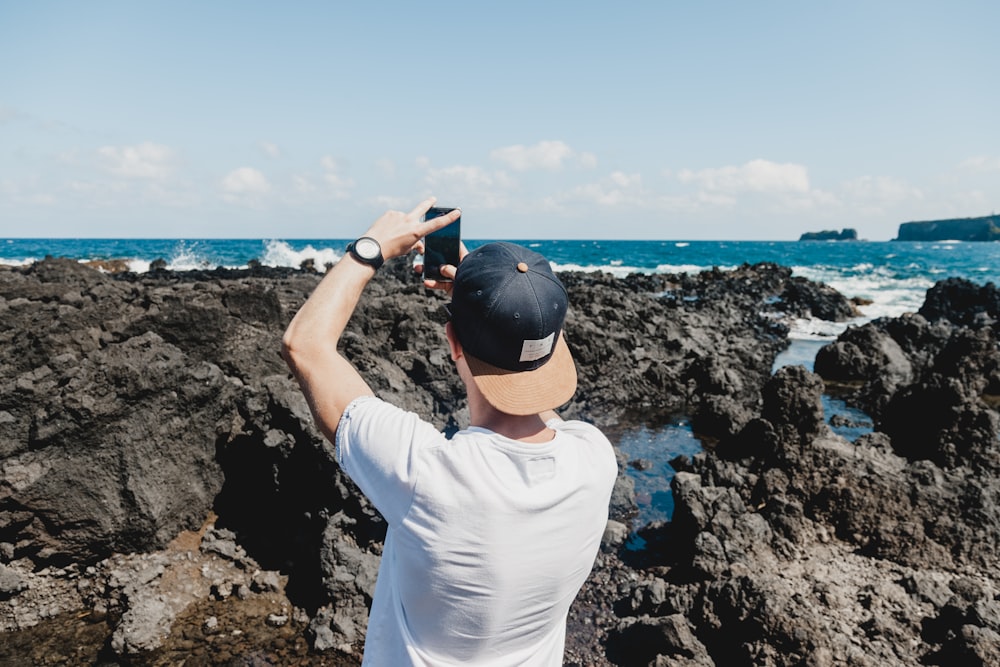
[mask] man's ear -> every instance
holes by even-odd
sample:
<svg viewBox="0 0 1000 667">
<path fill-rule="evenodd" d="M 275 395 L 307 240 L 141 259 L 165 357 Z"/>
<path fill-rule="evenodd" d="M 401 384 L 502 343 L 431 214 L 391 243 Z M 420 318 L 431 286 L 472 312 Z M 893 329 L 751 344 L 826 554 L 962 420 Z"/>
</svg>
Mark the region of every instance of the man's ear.
<svg viewBox="0 0 1000 667">
<path fill-rule="evenodd" d="M 452 361 L 454 362 L 461 358 L 463 353 L 461 343 L 458 341 L 457 336 L 454 331 L 452 323 L 450 321 L 445 324 L 445 332 L 449 344 Z"/>
</svg>

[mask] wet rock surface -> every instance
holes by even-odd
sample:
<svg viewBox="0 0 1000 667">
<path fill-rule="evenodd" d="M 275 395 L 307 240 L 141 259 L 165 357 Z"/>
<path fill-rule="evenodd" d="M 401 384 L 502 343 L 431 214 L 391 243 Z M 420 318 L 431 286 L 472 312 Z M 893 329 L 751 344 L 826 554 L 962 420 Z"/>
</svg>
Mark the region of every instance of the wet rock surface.
<svg viewBox="0 0 1000 667">
<path fill-rule="evenodd" d="M 562 413 L 613 427 L 688 413 L 710 447 L 691 460 L 677 461 L 674 521 L 640 528 L 646 549 L 632 552 L 627 538 L 635 504 L 624 455 L 603 550 L 569 617 L 566 663 L 581 665 L 822 665 L 998 664 L 1000 640 L 1000 584 L 996 576 L 1000 526 L 996 398 L 1000 392 L 996 290 L 949 280 L 932 290 L 922 313 L 852 328 L 817 358 L 816 370 L 872 415 L 877 430 L 851 443 L 830 432 L 823 419 L 821 378 L 796 366 L 771 375 L 772 360 L 786 345 L 788 317 L 850 318 L 854 308 L 833 290 L 792 276 L 787 268 L 765 264 L 692 275 L 561 274 L 572 298 L 565 332 L 580 367 L 580 391 Z M 338 468 L 277 352 L 281 331 L 321 277 L 308 271 L 263 269 L 109 275 L 74 262 L 50 259 L 26 268 L 0 267 L 0 631 L 0 664 L 358 665 L 385 528 L 383 520 Z M 399 261 L 378 272 L 342 342 L 376 393 L 450 430 L 468 421 L 463 392 L 445 349 L 441 294 L 427 292 Z"/>
</svg>

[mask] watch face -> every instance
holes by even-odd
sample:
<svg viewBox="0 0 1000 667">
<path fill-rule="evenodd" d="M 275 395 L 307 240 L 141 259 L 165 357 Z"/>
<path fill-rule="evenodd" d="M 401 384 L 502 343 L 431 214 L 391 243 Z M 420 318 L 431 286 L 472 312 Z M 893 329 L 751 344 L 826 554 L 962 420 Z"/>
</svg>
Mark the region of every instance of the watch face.
<svg viewBox="0 0 1000 667">
<path fill-rule="evenodd" d="M 374 259 L 380 256 L 381 250 L 378 243 L 372 239 L 368 238 L 361 238 L 356 241 L 354 249 L 359 256 L 366 259 Z"/>
</svg>

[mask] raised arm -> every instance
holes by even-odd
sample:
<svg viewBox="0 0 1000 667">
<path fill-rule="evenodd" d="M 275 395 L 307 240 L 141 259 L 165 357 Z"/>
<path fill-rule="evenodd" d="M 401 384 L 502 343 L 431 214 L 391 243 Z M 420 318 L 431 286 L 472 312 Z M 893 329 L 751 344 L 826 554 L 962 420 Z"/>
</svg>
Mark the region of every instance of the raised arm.
<svg viewBox="0 0 1000 667">
<path fill-rule="evenodd" d="M 346 408 L 356 397 L 374 394 L 352 363 L 341 355 L 337 346 L 349 320 L 360 300 L 364 288 L 374 275 L 374 268 L 357 260 L 348 253 L 329 271 L 290 323 L 282 338 L 282 354 L 297 380 L 307 400 L 317 425 L 326 437 L 333 442 L 340 418 Z M 459 210 L 424 223 L 421 219 L 436 200 L 430 197 L 408 213 L 389 211 L 376 220 L 364 235 L 378 240 L 386 260 L 409 253 L 420 241 L 424 235 L 449 224 L 460 216 Z"/>
</svg>

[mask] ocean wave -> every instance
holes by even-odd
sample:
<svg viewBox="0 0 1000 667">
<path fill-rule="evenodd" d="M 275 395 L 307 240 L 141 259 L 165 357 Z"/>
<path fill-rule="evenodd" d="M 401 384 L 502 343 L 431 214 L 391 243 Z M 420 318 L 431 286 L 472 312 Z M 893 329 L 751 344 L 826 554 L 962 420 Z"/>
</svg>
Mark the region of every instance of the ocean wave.
<svg viewBox="0 0 1000 667">
<path fill-rule="evenodd" d="M 790 329 L 788 337 L 792 340 L 809 341 L 824 341 L 829 342 L 834 340 L 850 326 L 859 323 L 864 318 L 842 322 L 833 322 L 816 318 L 794 318 L 788 322 Z"/>
<path fill-rule="evenodd" d="M 896 317 L 908 312 L 915 312 L 923 303 L 928 289 L 934 285 L 934 281 L 924 275 L 900 276 L 887 267 L 873 267 L 860 265 L 846 271 L 835 267 L 793 267 L 793 274 L 826 284 L 848 298 L 858 299 L 868 303 L 858 308 L 868 320 L 880 317 Z"/>
<path fill-rule="evenodd" d="M 693 264 L 660 264 L 652 268 L 632 265 L 626 265 L 620 260 L 613 260 L 607 264 L 588 264 L 549 262 L 555 272 L 563 271 L 600 272 L 610 273 L 619 279 L 634 273 L 645 274 L 695 274 L 715 268 L 725 271 L 735 269 L 737 265 L 712 267 Z"/>
<path fill-rule="evenodd" d="M 217 265 L 222 265 L 218 262 L 213 262 L 211 257 L 204 247 L 197 242 L 191 242 L 179 241 L 176 245 L 172 254 L 166 261 L 168 269 L 180 271 L 213 268 Z M 145 270 L 149 269 L 150 262 L 145 262 Z M 141 266 L 143 260 L 136 260 L 136 264 Z"/>
<path fill-rule="evenodd" d="M 272 267 L 300 267 L 306 260 L 311 260 L 318 271 L 325 272 L 327 265 L 332 266 L 343 256 L 343 252 L 336 251 L 331 248 L 317 248 L 309 244 L 300 250 L 296 250 L 287 242 L 279 240 L 271 240 L 266 243 L 265 250 L 260 260 L 261 264 Z"/>
<path fill-rule="evenodd" d="M 654 271 L 657 273 L 678 274 L 684 273 L 689 274 L 695 274 L 714 269 L 718 269 L 724 271 L 729 271 L 737 269 L 737 265 L 721 265 L 709 266 L 690 264 L 658 264 Z"/>
<path fill-rule="evenodd" d="M 220 253 L 221 248 L 197 241 L 178 241 L 165 259 L 167 269 L 179 271 L 219 268 L 246 269 L 252 261 L 268 267 L 298 268 L 308 261 L 312 262 L 317 271 L 325 272 L 327 266 L 335 264 L 341 257 L 343 253 L 328 247 L 318 247 L 308 243 L 303 247 L 298 249 L 286 241 L 273 239 L 260 242 L 256 249 L 241 248 L 241 251 L 232 250 Z M 138 272 L 144 272 L 149 270 L 152 261 L 146 259 L 128 259 L 131 270 Z"/>
<path fill-rule="evenodd" d="M 598 265 L 586 265 L 571 263 L 560 263 L 549 261 L 554 272 L 570 272 L 575 271 L 587 273 L 596 272 L 602 272 L 609 273 L 618 278 L 622 278 L 633 273 L 648 273 L 650 270 L 643 270 L 641 267 L 610 264 Z"/>
<path fill-rule="evenodd" d="M 0 265 L 18 267 L 23 266 L 27 266 L 36 262 L 39 258 L 31 257 L 21 259 L 13 258 L 0 258 Z"/>
</svg>

